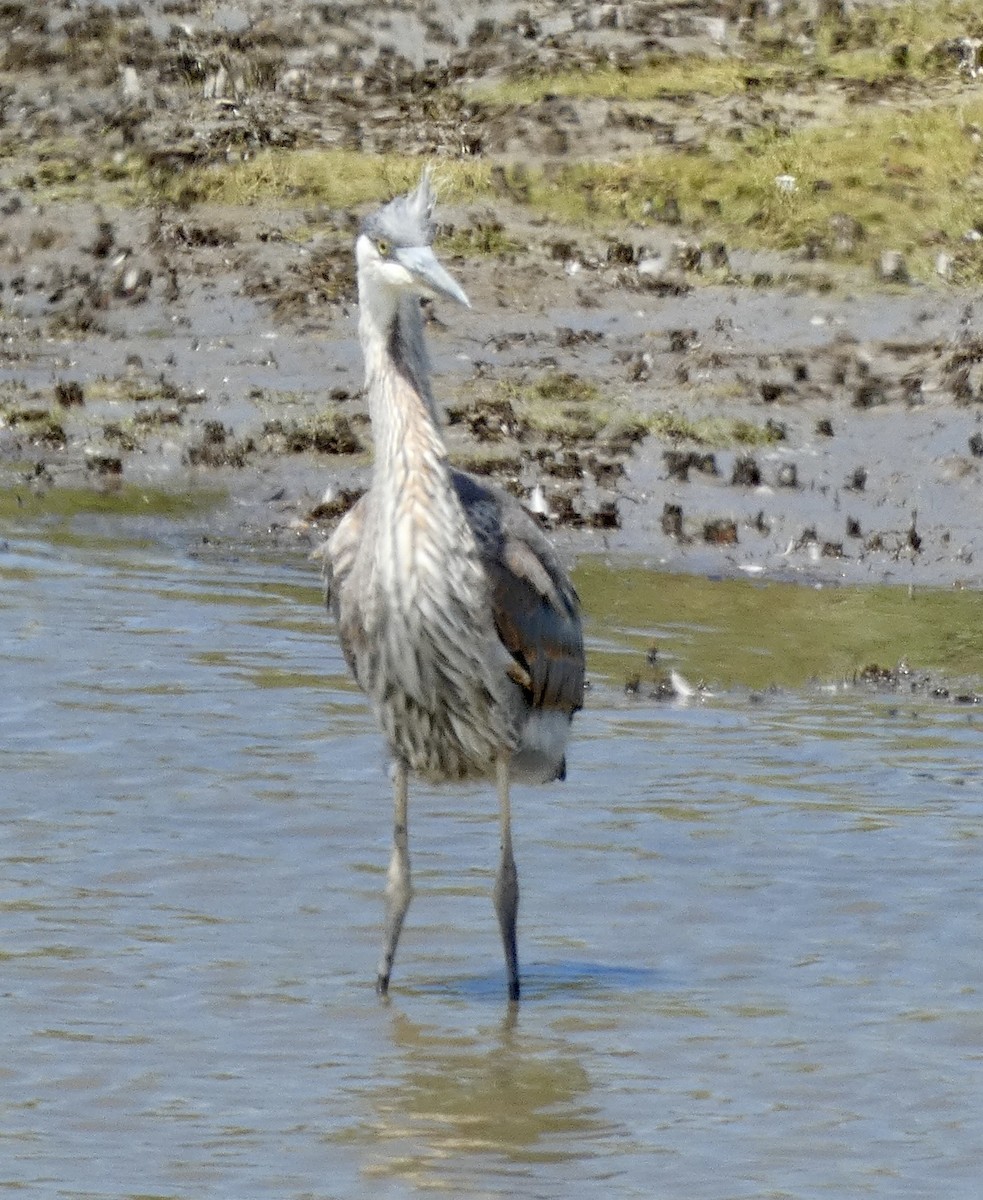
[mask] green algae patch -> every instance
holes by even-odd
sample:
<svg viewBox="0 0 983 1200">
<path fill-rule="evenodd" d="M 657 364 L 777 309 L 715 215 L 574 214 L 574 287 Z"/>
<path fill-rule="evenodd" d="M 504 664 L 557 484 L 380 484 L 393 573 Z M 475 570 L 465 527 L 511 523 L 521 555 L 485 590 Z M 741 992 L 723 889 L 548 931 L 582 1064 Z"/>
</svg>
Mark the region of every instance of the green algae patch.
<svg viewBox="0 0 983 1200">
<path fill-rule="evenodd" d="M 740 580 L 709 580 L 696 576 L 657 574 L 644 567 L 612 567 L 600 558 L 582 557 L 573 575 L 591 626 L 603 633 L 606 648 L 592 651 L 590 669 L 613 682 L 623 679 L 630 649 L 636 666 L 655 642 L 661 647 L 671 646 L 674 666 L 691 682 L 731 687 L 802 687 L 815 680 L 877 684 L 898 682 L 897 664 L 904 660 L 923 669 L 978 677 L 983 656 L 983 598 L 976 592 L 879 586 L 811 588 L 795 583 L 759 583 Z M 900 692 L 912 692 L 901 671 Z"/>
<path fill-rule="evenodd" d="M 36 517 L 69 518 L 79 515 L 101 515 L 117 517 L 135 517 L 186 518 L 210 512 L 226 499 L 225 493 L 217 489 L 204 489 L 187 492 L 148 488 L 126 484 L 109 489 L 58 487 L 38 492 L 26 485 L 18 486 L 0 484 L 0 520 L 10 521 Z"/>
</svg>

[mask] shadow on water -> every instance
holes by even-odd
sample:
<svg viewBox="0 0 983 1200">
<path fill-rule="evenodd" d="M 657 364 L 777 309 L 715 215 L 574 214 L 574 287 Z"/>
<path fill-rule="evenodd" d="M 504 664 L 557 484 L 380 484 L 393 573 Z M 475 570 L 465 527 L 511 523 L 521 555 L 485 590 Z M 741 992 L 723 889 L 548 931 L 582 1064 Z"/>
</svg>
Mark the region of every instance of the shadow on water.
<svg viewBox="0 0 983 1200">
<path fill-rule="evenodd" d="M 533 962 L 522 965 L 522 992 L 524 1004 L 554 999 L 560 994 L 574 993 L 587 997 L 613 997 L 616 993 L 666 987 L 670 984 L 668 974 L 649 968 L 592 961 L 560 960 L 551 962 Z M 428 984 L 414 983 L 406 989 L 408 994 L 419 995 L 435 994 L 439 996 L 502 1005 L 504 978 L 502 968 L 483 975 L 444 978 Z"/>
</svg>

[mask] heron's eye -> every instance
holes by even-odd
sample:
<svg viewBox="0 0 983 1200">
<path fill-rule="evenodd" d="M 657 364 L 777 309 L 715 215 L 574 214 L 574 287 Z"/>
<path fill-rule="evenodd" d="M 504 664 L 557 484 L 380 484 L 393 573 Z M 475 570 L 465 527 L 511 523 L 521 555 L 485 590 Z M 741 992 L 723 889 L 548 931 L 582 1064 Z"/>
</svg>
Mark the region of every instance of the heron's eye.
<svg viewBox="0 0 983 1200">
<path fill-rule="evenodd" d="M 382 257 L 388 257 L 391 247 L 389 241 L 383 238 L 378 238 L 375 243 L 375 247 L 378 253 Z"/>
</svg>

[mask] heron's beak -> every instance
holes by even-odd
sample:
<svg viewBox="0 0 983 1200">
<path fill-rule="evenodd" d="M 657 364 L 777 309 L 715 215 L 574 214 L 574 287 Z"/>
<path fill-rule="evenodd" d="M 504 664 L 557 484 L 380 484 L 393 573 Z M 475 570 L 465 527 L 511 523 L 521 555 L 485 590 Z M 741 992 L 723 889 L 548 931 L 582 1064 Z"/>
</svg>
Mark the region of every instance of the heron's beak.
<svg viewBox="0 0 983 1200">
<path fill-rule="evenodd" d="M 393 258 L 410 273 L 414 281 L 423 293 L 434 298 L 443 297 L 453 300 L 470 309 L 470 302 L 465 292 L 439 263 L 431 247 L 400 247 L 393 253 Z"/>
</svg>

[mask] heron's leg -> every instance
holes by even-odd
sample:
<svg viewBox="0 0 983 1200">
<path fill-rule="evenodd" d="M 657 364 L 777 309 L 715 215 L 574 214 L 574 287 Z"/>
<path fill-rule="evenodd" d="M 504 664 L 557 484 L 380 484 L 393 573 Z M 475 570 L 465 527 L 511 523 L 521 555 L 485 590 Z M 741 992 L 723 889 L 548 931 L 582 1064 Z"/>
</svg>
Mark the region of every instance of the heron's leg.
<svg viewBox="0 0 983 1200">
<path fill-rule="evenodd" d="M 502 935 L 505 957 L 509 999 L 513 1002 L 519 1001 L 520 991 L 516 935 L 516 924 L 519 896 L 518 877 L 512 848 L 510 803 L 509 756 L 502 753 L 497 760 L 496 778 L 500 812 L 500 861 L 493 894 L 494 904 Z"/>
<path fill-rule="evenodd" d="M 407 816 L 408 812 L 408 771 L 405 762 L 397 761 L 393 769 L 394 837 L 385 893 L 385 922 L 383 948 L 378 968 L 377 989 L 382 996 L 387 994 L 393 963 L 402 926 L 412 895 L 408 846 Z"/>
</svg>

